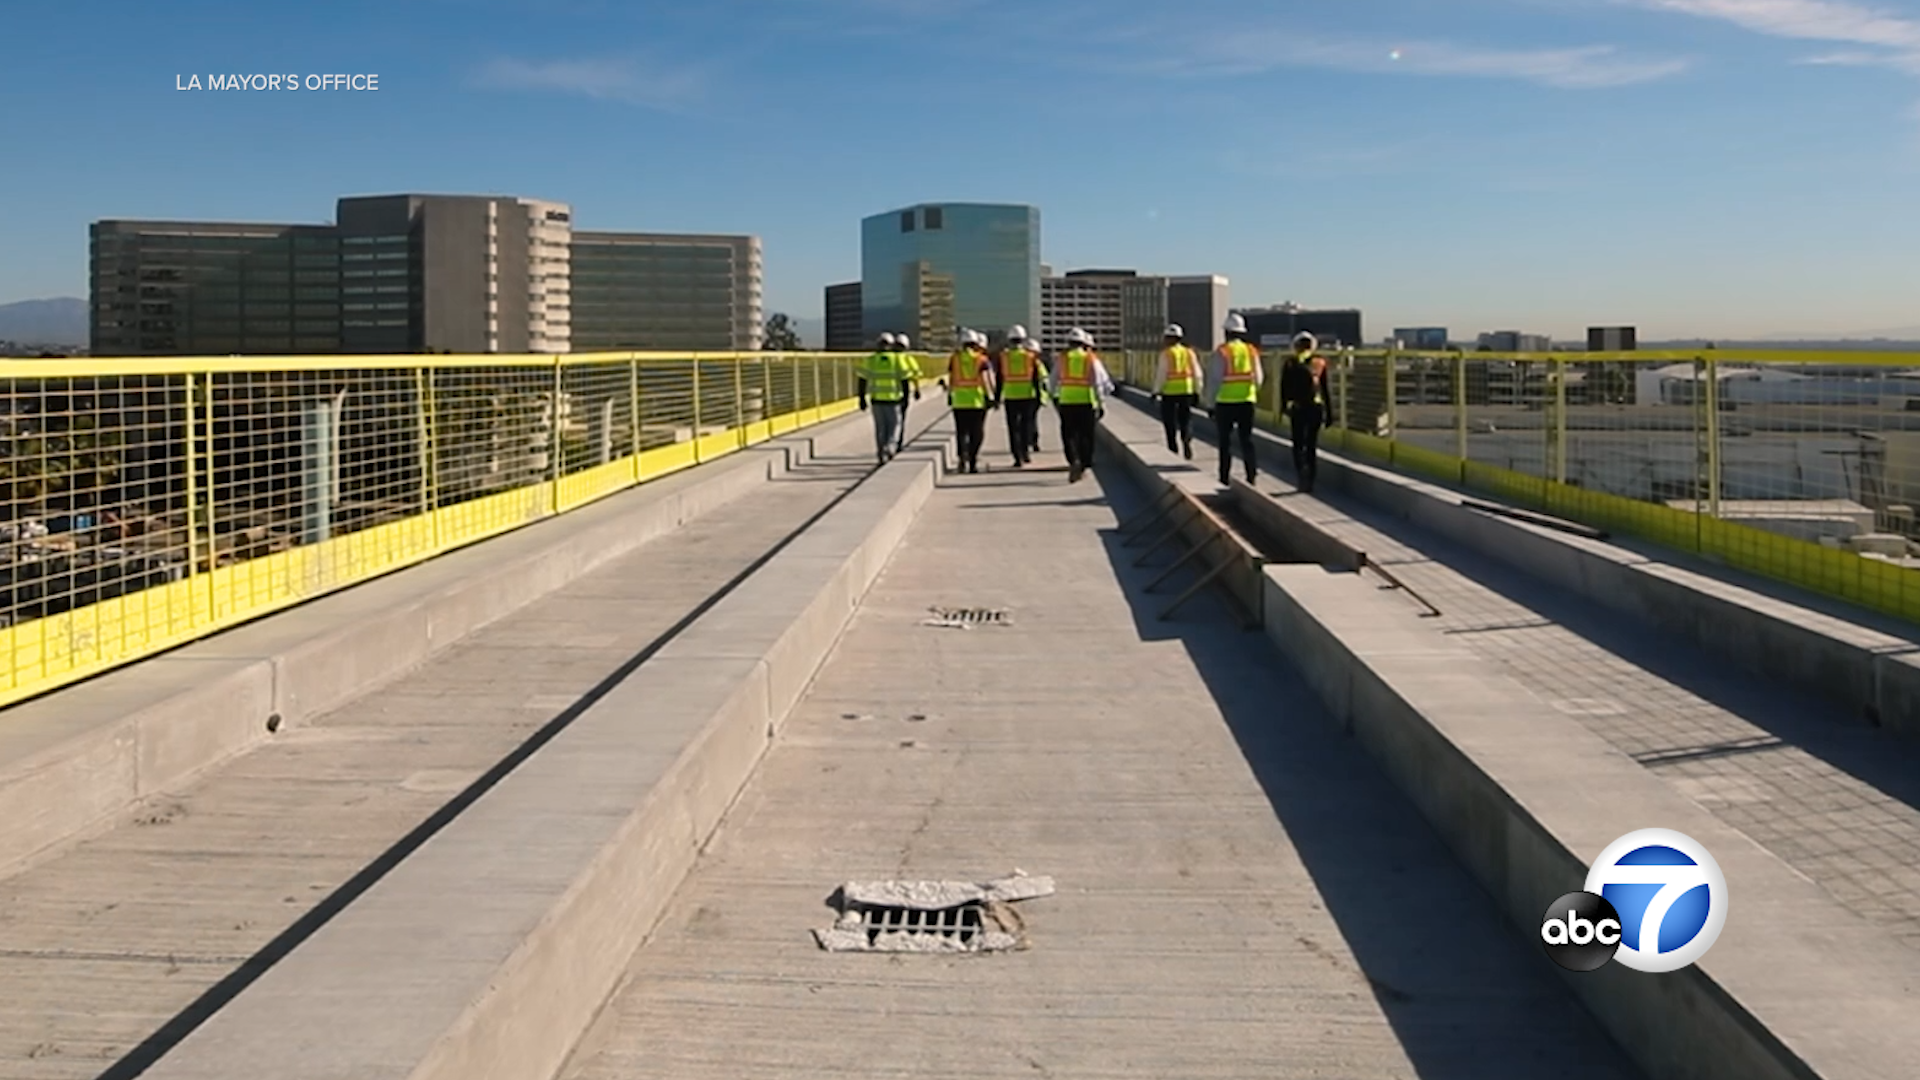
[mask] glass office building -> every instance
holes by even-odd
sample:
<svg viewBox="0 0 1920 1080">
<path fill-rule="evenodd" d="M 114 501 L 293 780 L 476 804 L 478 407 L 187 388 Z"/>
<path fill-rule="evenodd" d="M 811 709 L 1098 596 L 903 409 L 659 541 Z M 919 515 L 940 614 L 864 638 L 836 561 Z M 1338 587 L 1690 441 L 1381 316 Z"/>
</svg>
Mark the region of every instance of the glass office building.
<svg viewBox="0 0 1920 1080">
<path fill-rule="evenodd" d="M 755 350 L 762 342 L 763 268 L 759 238 L 751 236 L 576 232 L 572 236 L 572 345 L 575 352 L 623 350 Z"/>
<path fill-rule="evenodd" d="M 862 338 L 869 341 L 882 332 L 903 330 L 916 336 L 915 345 L 936 351 L 952 347 L 955 324 L 982 330 L 997 338 L 1013 323 L 1037 330 L 1041 313 L 1038 209 L 1030 206 L 959 203 L 917 205 L 868 217 L 862 221 Z"/>
<path fill-rule="evenodd" d="M 332 353 L 341 349 L 341 241 L 325 226 L 173 222 L 100 221 L 91 226 L 91 351 L 100 356 Z"/>
</svg>

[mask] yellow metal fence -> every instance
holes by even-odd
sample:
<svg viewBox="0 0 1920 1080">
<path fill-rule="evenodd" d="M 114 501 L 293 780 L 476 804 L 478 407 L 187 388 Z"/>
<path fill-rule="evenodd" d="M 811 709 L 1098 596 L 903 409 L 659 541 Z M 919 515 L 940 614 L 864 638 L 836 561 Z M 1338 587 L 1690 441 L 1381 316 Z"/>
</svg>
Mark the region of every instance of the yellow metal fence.
<svg viewBox="0 0 1920 1080">
<path fill-rule="evenodd" d="M 0 587 L 0 706 L 522 525 L 852 410 L 858 356 L 817 353 L 618 354 L 559 356 L 463 356 L 86 359 L 13 361 L 0 379 L 0 545 L 6 553 Z"/>
<path fill-rule="evenodd" d="M 1705 350 L 1610 353 L 1488 353 L 1346 350 L 1330 356 L 1334 422 L 1321 438 L 1326 447 L 1571 519 L 1692 552 L 1744 570 L 1920 623 L 1920 607 L 1920 353 Z M 1262 425 L 1284 430 L 1276 408 L 1281 351 L 1268 350 L 1259 408 Z M 1123 361 L 1127 383 L 1151 387 L 1155 354 L 1135 352 Z"/>
</svg>

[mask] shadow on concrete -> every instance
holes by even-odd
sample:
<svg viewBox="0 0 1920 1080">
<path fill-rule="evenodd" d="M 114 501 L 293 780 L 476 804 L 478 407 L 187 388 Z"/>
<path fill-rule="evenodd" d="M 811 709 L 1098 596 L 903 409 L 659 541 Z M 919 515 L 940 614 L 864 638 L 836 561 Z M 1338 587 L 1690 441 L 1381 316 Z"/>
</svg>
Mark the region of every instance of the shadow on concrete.
<svg viewBox="0 0 1920 1080">
<path fill-rule="evenodd" d="M 1058 506 L 1062 507 L 1100 505 L 1106 504 L 1107 498 L 1103 495 L 1094 495 L 1089 497 L 1079 499 L 1031 500 L 1014 503 L 962 503 L 956 505 L 962 509 L 1023 510 L 1038 506 Z"/>
<path fill-rule="evenodd" d="M 1304 962 L 1352 971 L 1356 993 L 1370 992 L 1423 1080 L 1526 1080 L 1549 1076 L 1571 1080 L 1619 1080 L 1642 1075 L 1575 1000 L 1548 960 L 1505 921 L 1498 906 L 1457 863 L 1441 839 L 1355 742 L 1344 736 L 1312 690 L 1261 634 L 1241 633 L 1223 599 L 1209 593 L 1196 598 L 1172 621 L 1158 622 L 1154 615 L 1193 578 L 1186 570 L 1151 594 L 1143 592 L 1171 556 L 1134 568 L 1137 553 L 1115 529 L 1104 535 L 1105 548 L 1143 640 L 1177 640 L 1184 646 L 1323 900 L 1359 970 L 1341 953 L 1338 942 L 1318 941 L 1293 929 L 1296 919 L 1277 914 L 1274 925 L 1297 942 Z M 1102 478 L 1117 519 L 1124 520 L 1147 504 L 1142 492 L 1112 475 Z"/>
<path fill-rule="evenodd" d="M 1920 740 L 1865 726 L 1845 709 L 1816 694 L 1744 671 L 1679 635 L 1665 632 L 1624 614 L 1589 603 L 1516 568 L 1435 535 L 1335 489 L 1315 493 L 1325 504 L 1418 552 L 1419 556 L 1371 560 L 1388 567 L 1438 561 L 1542 618 L 1528 627 L 1560 626 L 1592 644 L 1765 731 L 1778 742 L 1770 748 L 1795 747 L 1908 806 L 1920 807 Z M 1833 601 L 1622 536 L 1609 542 L 1647 556 L 1645 561 L 1680 566 L 1827 614 L 1896 635 L 1912 635 L 1912 627 Z M 1698 746 L 1677 746 L 1645 756 L 1650 767 L 1669 761 L 1689 760 Z M 1211 421 L 1196 413 L 1193 427 L 1197 448 L 1204 439 L 1211 448 L 1215 434 Z M 1282 498 L 1302 496 L 1290 488 L 1270 493 Z M 1267 462 L 1268 442 L 1261 446 L 1263 467 Z"/>
</svg>

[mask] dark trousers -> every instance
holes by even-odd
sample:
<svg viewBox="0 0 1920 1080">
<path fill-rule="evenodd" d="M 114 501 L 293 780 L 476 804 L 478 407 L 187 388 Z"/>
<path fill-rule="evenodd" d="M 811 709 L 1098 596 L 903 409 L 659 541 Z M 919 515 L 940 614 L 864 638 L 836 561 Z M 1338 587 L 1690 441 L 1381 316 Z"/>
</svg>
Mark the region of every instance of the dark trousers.
<svg viewBox="0 0 1920 1080">
<path fill-rule="evenodd" d="M 906 423 L 910 398 L 910 394 L 902 397 L 898 403 L 898 415 L 896 441 L 894 448 L 895 453 L 903 451 L 906 435 Z"/>
<path fill-rule="evenodd" d="M 1216 403 L 1213 413 L 1220 453 L 1219 477 L 1224 485 L 1230 477 L 1235 430 L 1247 475 L 1250 482 L 1256 474 L 1256 460 L 1254 436 L 1254 404 L 1250 402 Z"/>
<path fill-rule="evenodd" d="M 1298 485 L 1302 491 L 1312 491 L 1317 474 L 1317 447 L 1319 434 L 1324 422 L 1323 409 L 1317 404 L 1294 404 L 1291 415 L 1292 456 Z"/>
<path fill-rule="evenodd" d="M 954 408 L 952 412 L 956 427 L 958 455 L 962 468 L 966 471 L 976 471 L 979 452 L 984 439 L 984 433 L 987 410 L 983 408 Z"/>
<path fill-rule="evenodd" d="M 1160 413 L 1169 449 L 1177 451 L 1183 446 L 1191 444 L 1191 413 L 1197 399 L 1193 394 L 1162 395 L 1160 402 Z"/>
<path fill-rule="evenodd" d="M 1003 399 L 1002 406 L 1006 413 L 1010 449 L 1017 464 L 1025 465 L 1038 442 L 1038 415 L 1040 402 L 1036 399 Z"/>
<path fill-rule="evenodd" d="M 1095 436 L 1094 406 L 1090 404 L 1062 404 L 1058 407 L 1063 447 L 1069 466 L 1091 467 Z"/>
</svg>

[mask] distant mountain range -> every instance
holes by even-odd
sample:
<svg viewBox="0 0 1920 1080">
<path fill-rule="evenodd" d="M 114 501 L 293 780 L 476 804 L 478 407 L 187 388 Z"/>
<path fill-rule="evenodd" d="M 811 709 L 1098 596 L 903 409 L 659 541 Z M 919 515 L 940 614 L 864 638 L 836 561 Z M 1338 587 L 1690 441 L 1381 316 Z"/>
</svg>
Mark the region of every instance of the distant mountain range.
<svg viewBox="0 0 1920 1080">
<path fill-rule="evenodd" d="M 88 302 L 80 298 L 65 297 L 0 304 L 0 340 L 12 341 L 27 345 L 54 345 L 85 346 L 89 340 Z"/>
</svg>

